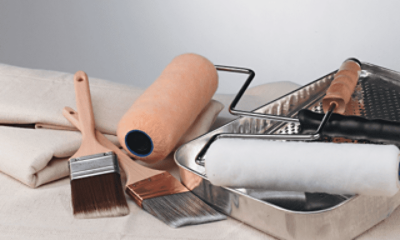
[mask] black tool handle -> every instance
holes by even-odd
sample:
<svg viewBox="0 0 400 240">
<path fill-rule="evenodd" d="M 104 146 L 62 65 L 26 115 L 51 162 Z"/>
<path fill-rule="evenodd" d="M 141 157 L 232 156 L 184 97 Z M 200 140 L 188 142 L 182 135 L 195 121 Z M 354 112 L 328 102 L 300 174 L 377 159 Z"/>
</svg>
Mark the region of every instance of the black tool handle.
<svg viewBox="0 0 400 240">
<path fill-rule="evenodd" d="M 329 120 L 322 130 L 321 134 L 331 137 L 342 137 L 360 140 L 367 140 L 377 142 L 382 142 L 400 145 L 400 123 L 396 122 L 378 119 L 370 120 L 357 116 L 345 116 L 338 114 L 332 114 Z M 310 134 L 315 133 L 324 115 L 303 109 L 299 111 L 298 116 L 301 126 L 301 134 Z"/>
</svg>

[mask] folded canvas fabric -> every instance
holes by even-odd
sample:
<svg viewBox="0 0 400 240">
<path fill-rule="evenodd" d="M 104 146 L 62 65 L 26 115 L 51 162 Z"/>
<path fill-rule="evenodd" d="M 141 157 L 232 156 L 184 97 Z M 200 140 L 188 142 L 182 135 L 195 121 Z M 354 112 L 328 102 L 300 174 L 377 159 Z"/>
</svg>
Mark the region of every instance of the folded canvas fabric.
<svg viewBox="0 0 400 240">
<path fill-rule="evenodd" d="M 31 187 L 37 187 L 46 183 L 65 177 L 69 175 L 69 171 L 67 162 L 69 157 L 73 155 L 79 148 L 81 141 L 81 134 L 76 131 L 57 130 L 45 129 L 34 129 L 14 127 L 0 126 L 0 171 L 9 175 Z M 223 106 L 218 101 L 211 101 L 197 118 L 195 122 L 185 134 L 180 141 L 177 147 L 182 144 L 193 139 L 206 132 L 214 121 Z M 115 135 L 106 135 L 115 145 L 120 146 Z"/>
<path fill-rule="evenodd" d="M 3 64 L 0 64 L 0 82 L 1 86 L 0 93 L 0 123 L 17 124 L 43 124 L 48 127 L 53 126 L 58 129 L 70 129 L 74 127 L 62 116 L 62 110 L 66 105 L 76 109 L 73 79 L 73 74 L 50 71 L 38 70 L 22 68 Z M 106 134 L 116 135 L 116 128 L 119 120 L 143 91 L 143 89 L 128 86 L 90 77 L 90 86 L 93 108 L 96 121 L 96 128 Z"/>
<path fill-rule="evenodd" d="M 59 179 L 68 176 L 69 172 L 67 162 L 68 158 L 74 154 L 80 146 L 81 136 L 80 132 L 42 129 L 35 129 L 0 126 L 0 171 L 5 173 L 25 184 L 31 187 L 37 187 L 45 183 Z M 114 144 L 118 143 L 116 136 L 106 135 Z"/>
<path fill-rule="evenodd" d="M 62 110 L 66 105 L 76 109 L 73 81 L 73 74 L 50 71 L 29 69 L 2 64 L 0 65 L 0 125 L 5 124 L 19 125 L 30 124 L 35 125 L 37 129 L 20 128 L 5 126 L 0 127 L 0 171 L 5 173 L 31 187 L 37 187 L 46 183 L 68 176 L 67 159 L 79 148 L 81 137 L 79 132 L 65 131 L 76 129 L 62 116 Z M 145 90 L 137 88 L 90 77 L 90 84 L 92 100 L 97 129 L 109 135 L 115 135 L 118 121 L 135 100 Z M 193 124 L 178 143 L 177 147 L 207 132 L 212 124 L 214 129 L 236 117 L 228 113 L 227 108 L 216 118 L 223 107 L 219 100 L 228 106 L 235 94 L 216 94 L 211 102 L 206 106 Z M 250 88 L 238 105 L 239 109 L 251 110 L 299 87 L 291 82 L 279 83 L 279 89 L 272 83 Z M 108 136 L 113 141 L 118 145 L 115 136 Z M 47 130 L 41 128 L 49 128 L 54 130 Z"/>
<path fill-rule="evenodd" d="M 34 70 L 0 64 L 0 82 L 3 86 L 0 91 L 0 124 L 11 124 L 15 127 L 4 126 L 0 127 L 0 170 L 31 187 L 37 187 L 48 182 L 67 176 L 69 172 L 67 163 L 67 159 L 76 152 L 80 145 L 81 137 L 80 132 L 67 130 L 77 130 L 62 116 L 62 110 L 66 105 L 75 108 L 75 95 L 72 74 L 40 70 Z M 115 137 L 116 127 L 120 118 L 144 90 L 98 79 L 90 78 L 92 101 L 96 123 L 96 127 L 104 133 L 111 134 L 109 138 L 119 147 L 119 143 Z M 196 120 L 180 141 L 178 145 L 193 139 L 206 132 L 214 121 L 219 112 L 223 109 L 223 105 L 218 101 L 212 100 L 199 115 Z M 17 128 L 18 124 L 35 124 L 37 129 Z"/>
<path fill-rule="evenodd" d="M 0 89 L 0 123 L 19 124 L 34 124 L 38 127 L 57 129 L 75 129 L 62 115 L 62 110 L 66 105 L 76 109 L 74 88 L 73 83 L 73 74 L 67 73 L 23 68 L 4 64 L 0 64 L 0 83 L 2 87 Z M 140 95 L 145 90 L 136 87 L 124 85 L 95 78 L 90 77 L 90 87 L 96 124 L 96 128 L 103 133 L 115 135 L 118 122 L 132 104 Z M 290 82 L 281 82 L 261 85 L 256 87 L 249 88 L 237 106 L 238 109 L 252 110 L 255 108 L 265 104 L 274 99 L 299 87 L 297 84 Z M 228 106 L 233 99 L 234 94 L 215 94 L 214 99 Z M 225 107 L 217 120 L 220 125 L 234 118 Z"/>
</svg>

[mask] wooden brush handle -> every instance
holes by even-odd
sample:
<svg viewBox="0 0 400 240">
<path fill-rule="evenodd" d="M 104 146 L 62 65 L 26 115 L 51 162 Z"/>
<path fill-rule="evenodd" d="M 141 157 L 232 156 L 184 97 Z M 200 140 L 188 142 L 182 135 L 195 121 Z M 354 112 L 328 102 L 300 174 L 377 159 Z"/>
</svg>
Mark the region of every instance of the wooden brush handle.
<svg viewBox="0 0 400 240">
<path fill-rule="evenodd" d="M 76 153 L 70 158 L 72 158 L 90 155 L 101 153 L 109 152 L 111 150 L 106 148 L 97 141 L 95 134 L 95 127 L 94 116 L 93 112 L 88 78 L 86 74 L 82 71 L 78 71 L 74 76 L 74 82 L 76 98 L 76 103 L 77 107 L 81 113 L 81 118 L 79 122 L 79 129 L 82 134 L 82 142 L 80 147 Z"/>
<path fill-rule="evenodd" d="M 342 114 L 345 112 L 346 106 L 349 101 L 357 83 L 361 69 L 360 64 L 355 60 L 349 59 L 344 62 L 341 66 L 338 71 L 335 75 L 335 77 L 330 86 L 326 92 L 326 96 L 325 96 L 322 101 L 324 113 L 328 111 L 329 107 L 334 102 L 336 105 L 334 112 L 337 113 Z"/>
<path fill-rule="evenodd" d="M 85 72 L 81 71 L 77 71 L 74 76 L 74 82 L 76 98 L 77 109 L 81 116 L 80 119 L 80 128 L 79 128 L 82 133 L 84 139 L 88 139 L 92 140 L 95 139 L 95 124 L 90 92 L 88 77 Z"/>
<path fill-rule="evenodd" d="M 115 145 L 103 135 L 100 131 L 96 130 L 96 137 L 98 141 L 105 147 L 113 151 L 117 154 L 119 163 L 124 170 L 126 174 L 127 178 L 127 185 L 129 185 L 142 180 L 161 173 L 165 171 L 154 170 L 143 166 L 139 164 L 134 161 Z M 81 125 L 80 123 L 80 119 L 77 112 L 75 112 L 71 107 L 65 107 L 63 110 L 63 114 L 66 119 L 72 124 L 80 130 Z"/>
</svg>

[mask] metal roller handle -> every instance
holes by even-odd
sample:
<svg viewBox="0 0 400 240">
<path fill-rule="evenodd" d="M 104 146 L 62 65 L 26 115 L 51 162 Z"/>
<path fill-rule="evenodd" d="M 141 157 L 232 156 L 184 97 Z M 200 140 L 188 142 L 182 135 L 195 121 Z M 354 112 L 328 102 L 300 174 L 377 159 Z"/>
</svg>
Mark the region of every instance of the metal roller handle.
<svg viewBox="0 0 400 240">
<path fill-rule="evenodd" d="M 249 75 L 243 86 L 241 88 L 230 105 L 229 107 L 229 111 L 232 115 L 243 116 L 247 116 L 255 118 L 273 120 L 286 122 L 299 123 L 298 119 L 281 116 L 257 113 L 253 112 L 245 111 L 235 109 L 236 106 L 246 90 L 255 76 L 255 72 L 252 70 L 245 68 L 234 67 L 228 66 L 215 65 L 216 69 L 219 71 L 235 72 L 236 73 L 247 74 Z"/>
<path fill-rule="evenodd" d="M 369 120 L 358 116 L 346 116 L 338 114 L 332 114 L 330 120 L 321 129 L 321 134 L 333 137 L 343 137 L 353 139 L 374 141 L 377 142 L 383 142 L 393 144 L 400 145 L 400 123 L 397 122 L 378 119 Z M 320 122 L 324 115 L 309 110 L 304 109 L 299 111 L 298 115 L 301 125 L 301 134 L 313 133 L 318 128 L 320 128 Z"/>
<path fill-rule="evenodd" d="M 209 140 L 200 151 L 195 160 L 198 165 L 204 166 L 205 161 L 204 157 L 208 149 L 214 141 L 223 138 L 238 138 L 255 139 L 278 140 L 286 140 L 309 141 L 318 140 L 321 136 L 322 130 L 329 120 L 337 104 L 333 103 L 329 107 L 328 111 L 320 120 L 318 126 L 314 132 L 310 134 L 298 134 L 294 135 L 288 134 L 239 134 L 225 133 L 217 134 L 210 138 Z M 250 75 L 236 96 L 231 104 L 229 109 L 232 114 L 242 116 L 248 116 L 257 118 L 274 120 L 286 122 L 294 122 L 298 123 L 300 120 L 291 118 L 273 115 L 255 113 L 253 112 L 247 112 L 234 109 L 238 102 L 253 79 L 255 75 L 254 71 L 249 69 L 233 67 L 223 66 L 216 66 L 217 70 L 234 72 L 241 73 L 246 73 Z"/>
<path fill-rule="evenodd" d="M 335 106 L 333 109 L 335 113 L 343 113 L 348 103 L 357 83 L 361 70 L 361 62 L 355 58 L 348 58 L 341 66 L 335 76 L 335 77 L 327 91 L 326 95 L 323 99 L 323 109 L 326 114 L 334 102 Z M 251 69 L 228 66 L 216 65 L 215 66 L 218 71 L 224 71 L 245 74 L 249 75 L 247 79 L 233 100 L 229 107 L 229 111 L 232 115 L 241 116 L 246 116 L 255 118 L 279 121 L 290 123 L 299 123 L 299 120 L 295 118 L 266 114 L 257 113 L 248 111 L 239 110 L 235 109 L 236 106 L 255 76 L 255 72 Z"/>
</svg>

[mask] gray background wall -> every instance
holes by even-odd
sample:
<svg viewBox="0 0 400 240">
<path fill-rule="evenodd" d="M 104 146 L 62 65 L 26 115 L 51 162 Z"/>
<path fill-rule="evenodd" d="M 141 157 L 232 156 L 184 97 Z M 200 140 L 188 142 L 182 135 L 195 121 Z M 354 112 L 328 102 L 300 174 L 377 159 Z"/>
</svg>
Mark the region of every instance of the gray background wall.
<svg viewBox="0 0 400 240">
<path fill-rule="evenodd" d="M 215 64 L 229 65 L 249 67 L 256 71 L 256 79 L 253 86 L 267 82 L 288 81 L 305 84 L 336 69 L 347 57 L 357 57 L 361 60 L 400 71 L 400 39 L 399 26 L 400 18 L 398 1 L 355 1 L 339 0 L 333 1 L 301 0 L 271 1 L 241 0 L 198 0 L 192 1 L 178 0 L 98 1 L 100 0 L 65 1 L 37 0 L 33 1 L 11 0 L 0 0 L 0 62 L 25 67 L 70 72 L 84 70 L 91 76 L 143 87 L 149 86 L 174 56 L 187 52 L 198 53 L 208 58 Z M 219 93 L 234 93 L 243 81 L 237 77 L 221 75 Z"/>
</svg>

